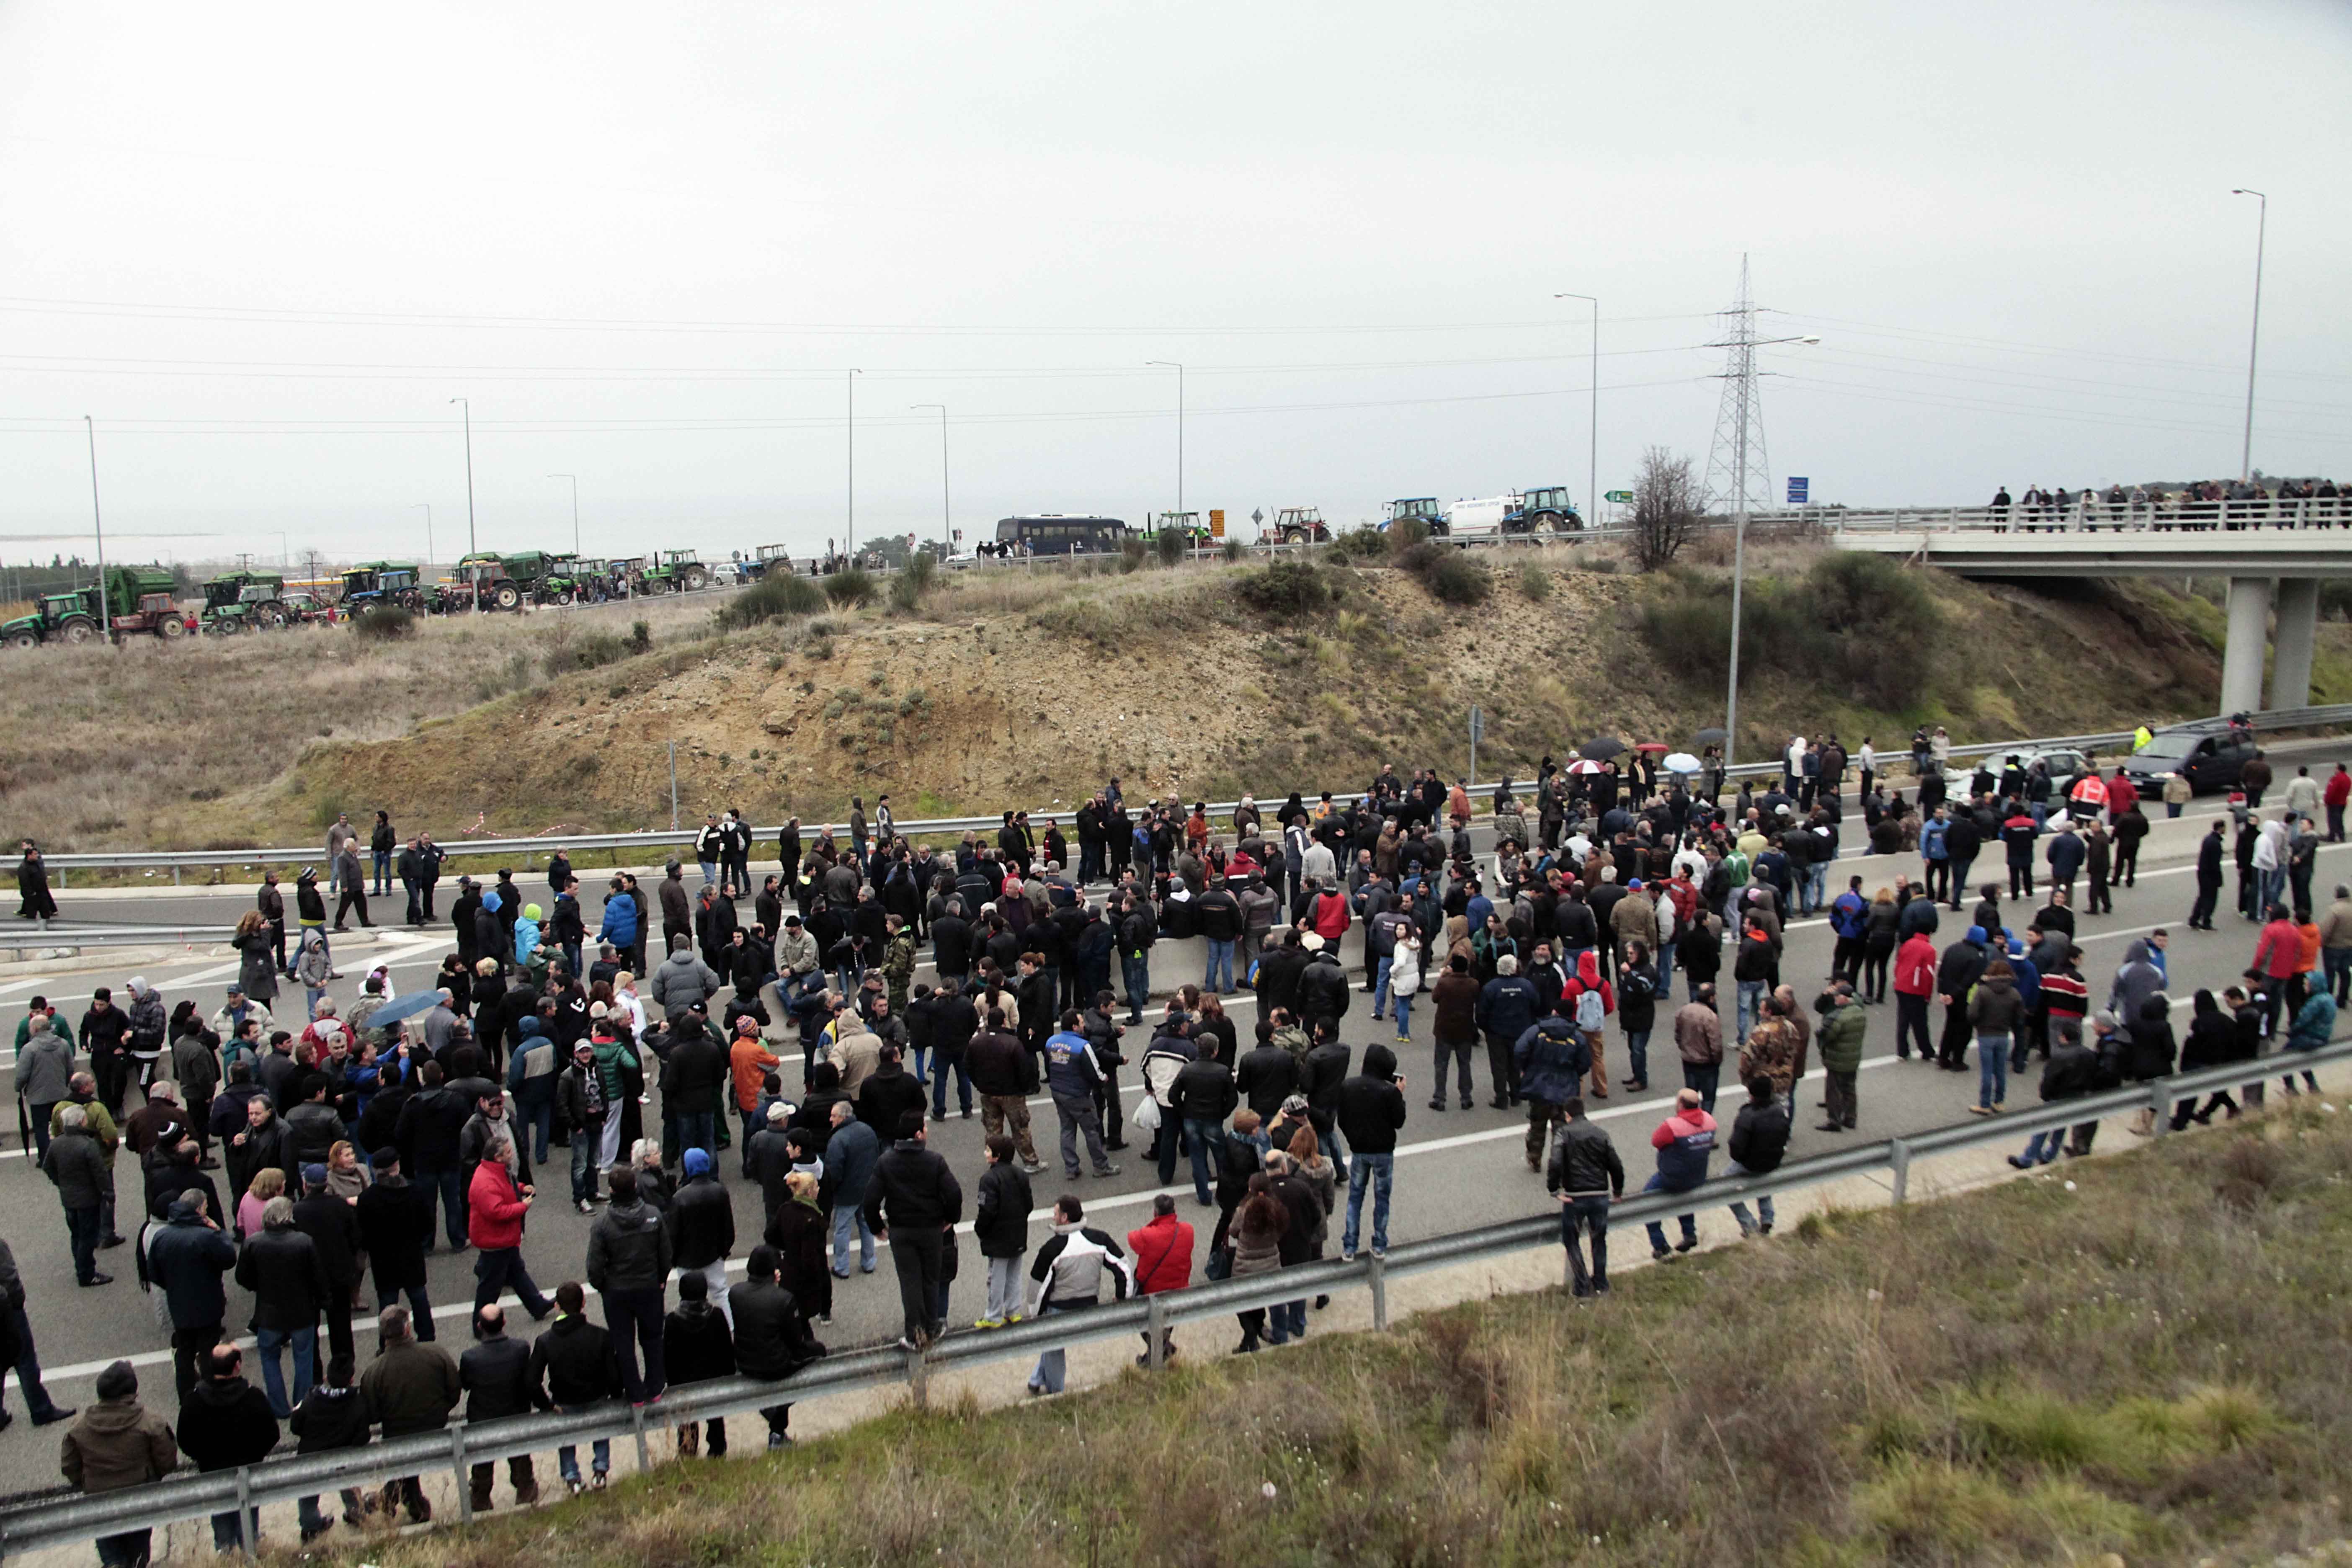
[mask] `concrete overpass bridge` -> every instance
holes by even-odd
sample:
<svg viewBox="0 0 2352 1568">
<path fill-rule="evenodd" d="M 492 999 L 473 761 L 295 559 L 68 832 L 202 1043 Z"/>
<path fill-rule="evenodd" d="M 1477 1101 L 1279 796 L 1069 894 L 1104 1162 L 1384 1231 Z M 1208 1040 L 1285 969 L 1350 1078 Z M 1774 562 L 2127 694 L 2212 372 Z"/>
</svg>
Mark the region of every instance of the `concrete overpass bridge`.
<svg viewBox="0 0 2352 1568">
<path fill-rule="evenodd" d="M 2060 511 L 2051 507 L 1907 509 L 1876 511 L 1813 509 L 1750 515 L 1750 524 L 1800 522 L 1822 529 L 1832 546 L 1920 562 L 1968 577 L 2225 576 L 2229 583 L 2221 710 L 2294 710 L 2308 705 L 2320 581 L 2352 577 L 2352 497 L 2312 500 L 2173 504 L 2088 500 Z M 2267 704 L 2262 700 L 2265 650 L 2274 638 Z"/>
</svg>

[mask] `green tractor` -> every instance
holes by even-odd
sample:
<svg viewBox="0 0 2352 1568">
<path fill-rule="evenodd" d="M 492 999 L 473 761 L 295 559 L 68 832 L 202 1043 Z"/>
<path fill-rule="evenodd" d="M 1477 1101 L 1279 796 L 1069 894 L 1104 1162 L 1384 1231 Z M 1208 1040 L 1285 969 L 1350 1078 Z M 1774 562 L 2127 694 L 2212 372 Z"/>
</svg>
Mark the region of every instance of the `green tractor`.
<svg viewBox="0 0 2352 1568">
<path fill-rule="evenodd" d="M 690 550 L 668 550 L 659 552 L 659 564 L 644 573 L 644 592 L 698 592 L 710 584 L 712 574 L 698 560 L 698 552 Z"/>
<path fill-rule="evenodd" d="M 572 554 L 559 554 L 548 557 L 544 572 L 537 581 L 535 596 L 538 603 L 566 605 L 593 599 L 595 581 L 604 574 L 604 563 Z"/>
<path fill-rule="evenodd" d="M 281 574 L 241 570 L 219 575 L 205 583 L 205 604 L 200 613 L 200 629 L 207 636 L 229 636 L 284 626 L 283 581 Z"/>
<path fill-rule="evenodd" d="M 0 642 L 21 648 L 49 642 L 84 644 L 101 636 L 101 621 L 117 637 L 150 633 L 167 642 L 186 637 L 193 619 L 177 607 L 173 595 L 176 584 L 171 573 L 155 567 L 138 568 L 110 565 L 103 570 L 101 582 L 75 594 L 46 595 L 37 613 L 0 625 Z"/>
<path fill-rule="evenodd" d="M 394 606 L 423 614 L 439 610 L 441 595 L 438 585 L 425 581 L 419 566 L 414 563 L 377 562 L 363 563 L 341 574 L 342 593 L 339 606 L 352 618 L 372 606 Z"/>
</svg>

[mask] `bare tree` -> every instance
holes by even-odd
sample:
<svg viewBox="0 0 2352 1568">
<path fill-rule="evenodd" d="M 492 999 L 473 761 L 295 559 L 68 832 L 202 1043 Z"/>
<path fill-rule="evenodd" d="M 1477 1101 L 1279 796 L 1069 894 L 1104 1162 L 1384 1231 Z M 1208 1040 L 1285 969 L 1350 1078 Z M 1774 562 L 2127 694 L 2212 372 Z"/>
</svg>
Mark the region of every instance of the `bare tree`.
<svg viewBox="0 0 2352 1568">
<path fill-rule="evenodd" d="M 1700 515 L 1698 485 L 1689 458 L 1675 456 L 1662 446 L 1645 448 L 1638 471 L 1632 526 L 1636 562 L 1643 572 L 1654 571 L 1671 563 L 1692 536 Z"/>
</svg>

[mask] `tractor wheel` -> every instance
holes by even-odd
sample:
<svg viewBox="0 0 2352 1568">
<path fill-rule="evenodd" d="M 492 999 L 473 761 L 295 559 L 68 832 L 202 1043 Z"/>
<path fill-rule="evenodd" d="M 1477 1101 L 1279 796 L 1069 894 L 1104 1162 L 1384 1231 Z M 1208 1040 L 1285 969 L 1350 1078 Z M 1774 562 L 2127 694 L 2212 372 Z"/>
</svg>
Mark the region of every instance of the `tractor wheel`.
<svg viewBox="0 0 2352 1568">
<path fill-rule="evenodd" d="M 1554 534 L 1571 535 L 1583 531 L 1583 523 L 1580 516 L 1573 513 L 1553 515 L 1549 520 L 1549 529 Z"/>
<path fill-rule="evenodd" d="M 521 603 L 521 594 L 518 587 L 510 583 L 501 583 L 493 589 L 492 603 L 498 610 L 517 610 Z"/>
<path fill-rule="evenodd" d="M 682 584 L 683 590 L 689 592 L 701 590 L 708 585 L 708 574 L 699 567 L 688 569 L 683 575 Z"/>
<path fill-rule="evenodd" d="M 58 634 L 60 639 L 68 643 L 77 645 L 88 644 L 98 637 L 99 629 L 95 623 L 87 618 L 77 616 L 68 618 L 60 624 Z"/>
<path fill-rule="evenodd" d="M 1284 531 L 1281 537 L 1282 542 L 1286 545 L 1297 545 L 1305 542 L 1306 537 L 1304 531 L 1294 528 Z"/>
<path fill-rule="evenodd" d="M 187 629 L 184 618 L 176 614 L 166 614 L 161 617 L 156 626 L 157 634 L 166 642 L 180 640 L 185 636 Z"/>
<path fill-rule="evenodd" d="M 41 639 L 37 634 L 29 631 L 20 631 L 8 636 L 7 646 L 14 648 L 29 648 L 38 647 Z"/>
</svg>

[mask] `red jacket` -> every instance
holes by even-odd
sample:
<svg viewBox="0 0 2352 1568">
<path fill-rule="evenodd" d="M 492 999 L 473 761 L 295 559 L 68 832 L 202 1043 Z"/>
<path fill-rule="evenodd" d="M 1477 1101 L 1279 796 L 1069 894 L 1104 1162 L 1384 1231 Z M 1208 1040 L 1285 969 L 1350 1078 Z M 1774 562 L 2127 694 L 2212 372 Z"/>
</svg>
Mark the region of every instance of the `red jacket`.
<svg viewBox="0 0 2352 1568">
<path fill-rule="evenodd" d="M 486 1159 L 478 1164 L 468 1190 L 468 1237 L 475 1248 L 485 1250 L 520 1247 L 526 1207 L 503 1161 Z"/>
<path fill-rule="evenodd" d="M 2260 935 L 2252 966 L 2272 979 L 2283 979 L 2297 972 L 2304 942 L 2301 931 L 2290 918 L 2268 921 Z"/>
<path fill-rule="evenodd" d="M 2137 805 L 2138 799 L 2137 789 L 2119 768 L 2106 785 L 2106 802 L 2111 816 L 2118 816 Z"/>
<path fill-rule="evenodd" d="M 1935 994 L 1937 955 L 1933 941 L 1924 932 L 1915 934 L 1902 944 L 1895 957 L 1894 984 L 1897 994 L 1924 997 Z"/>
<path fill-rule="evenodd" d="M 2339 765 L 2338 770 L 2327 779 L 2323 790 L 2323 802 L 2328 806 L 2341 807 L 2352 801 L 2352 774 Z"/>
<path fill-rule="evenodd" d="M 1311 917 L 1313 929 L 1328 943 L 1338 943 L 1349 927 L 1350 912 L 1348 899 L 1343 895 L 1335 892 L 1320 895 L 1313 905 Z"/>
<path fill-rule="evenodd" d="M 1173 1215 L 1155 1217 L 1145 1226 L 1128 1233 L 1128 1247 L 1134 1260 L 1138 1292 L 1145 1296 L 1185 1288 L 1191 1283 L 1194 1233 L 1193 1226 Z"/>
</svg>

